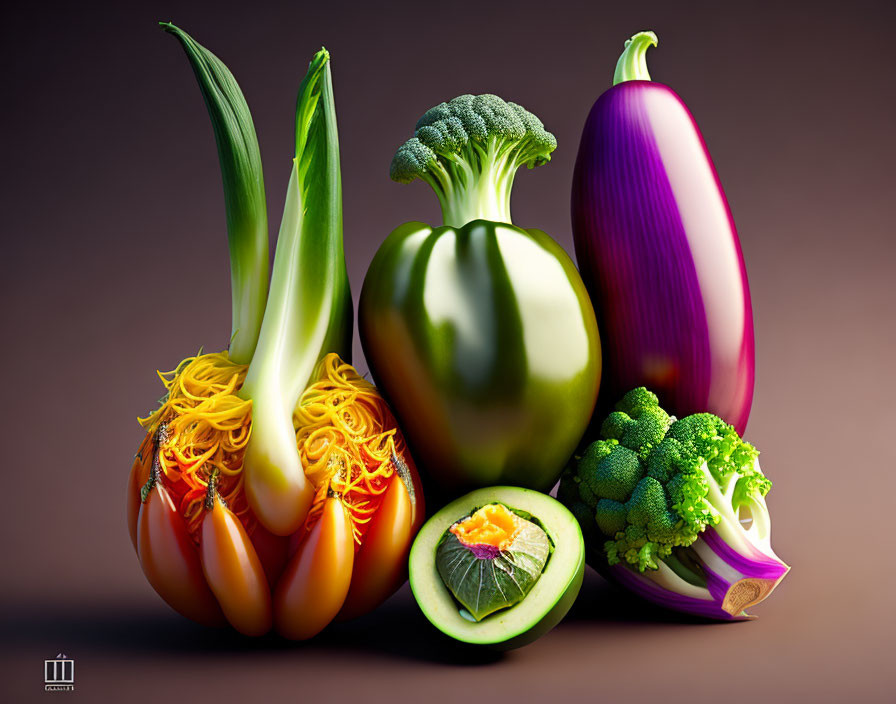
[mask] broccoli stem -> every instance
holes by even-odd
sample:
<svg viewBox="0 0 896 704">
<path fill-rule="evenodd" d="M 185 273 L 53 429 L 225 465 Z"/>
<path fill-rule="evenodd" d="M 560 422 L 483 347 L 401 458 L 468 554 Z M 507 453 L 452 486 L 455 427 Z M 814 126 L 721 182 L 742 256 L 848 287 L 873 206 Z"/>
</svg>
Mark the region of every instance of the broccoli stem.
<svg viewBox="0 0 896 704">
<path fill-rule="evenodd" d="M 656 34 L 651 31 L 644 31 L 636 34 L 630 39 L 625 42 L 624 49 L 617 63 L 613 81 L 614 86 L 626 81 L 637 80 L 651 81 L 647 67 L 646 58 L 646 51 L 651 46 L 657 46 L 658 42 Z"/>
<path fill-rule="evenodd" d="M 515 103 L 509 103 L 492 94 L 463 95 L 430 109 L 419 121 L 414 136 L 398 148 L 390 166 L 390 178 L 405 184 L 419 177 L 432 187 L 440 201 L 445 225 L 456 228 L 478 219 L 511 224 L 510 199 L 515 172 L 524 164 L 531 168 L 548 162 L 552 151 L 556 148 L 556 139 L 534 115 Z"/>
<path fill-rule="evenodd" d="M 511 224 L 510 199 L 515 173 L 520 166 L 519 151 L 512 148 L 515 144 L 508 145 L 492 138 L 485 146 L 472 142 L 459 154 L 445 156 L 420 177 L 434 189 L 440 203 L 444 225 L 452 227 L 461 227 L 474 220 L 480 219 Z"/>
<path fill-rule="evenodd" d="M 716 511 L 719 520 L 714 528 L 726 543 L 742 554 L 749 555 L 757 552 L 777 560 L 778 558 L 772 550 L 770 542 L 770 519 L 764 498 L 760 496 L 750 504 L 752 523 L 750 530 L 745 530 L 741 523 L 736 509 L 732 506 L 730 492 L 722 494 L 705 461 L 701 468 L 704 474 L 708 488 L 707 499 Z M 731 481 L 729 485 L 733 488 L 735 482 Z"/>
<path fill-rule="evenodd" d="M 660 564 L 664 564 L 682 579 L 691 584 L 698 587 L 706 588 L 706 578 L 700 566 L 700 562 L 694 551 L 689 547 L 675 547 L 669 556 L 665 557 Z"/>
</svg>

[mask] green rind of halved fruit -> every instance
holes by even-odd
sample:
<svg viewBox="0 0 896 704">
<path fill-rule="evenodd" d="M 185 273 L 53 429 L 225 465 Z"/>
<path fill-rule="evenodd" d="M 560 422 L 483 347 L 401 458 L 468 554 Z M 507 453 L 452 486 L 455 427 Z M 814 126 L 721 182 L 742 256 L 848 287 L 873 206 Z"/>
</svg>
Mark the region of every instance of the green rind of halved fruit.
<svg viewBox="0 0 896 704">
<path fill-rule="evenodd" d="M 585 561 L 585 545 L 578 521 L 564 506 L 551 497 L 532 490 L 514 487 L 500 486 L 476 490 L 452 502 L 431 517 L 418 533 L 411 550 L 409 561 L 409 580 L 414 597 L 427 619 L 444 634 L 462 642 L 510 649 L 529 644 L 549 631 L 560 622 L 574 602 L 582 585 Z M 441 578 L 436 563 L 437 548 L 442 538 L 452 525 L 484 506 L 498 503 L 516 512 L 530 514 L 548 535 L 554 548 L 542 573 L 531 589 L 519 603 L 491 614 L 477 622 L 461 614 L 461 608 Z"/>
</svg>

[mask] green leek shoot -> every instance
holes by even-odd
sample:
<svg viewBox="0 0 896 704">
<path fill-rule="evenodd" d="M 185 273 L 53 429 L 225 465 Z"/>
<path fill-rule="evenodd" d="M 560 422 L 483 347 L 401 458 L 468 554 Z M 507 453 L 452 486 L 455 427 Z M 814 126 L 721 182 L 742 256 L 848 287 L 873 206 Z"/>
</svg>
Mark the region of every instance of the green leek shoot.
<svg viewBox="0 0 896 704">
<path fill-rule="evenodd" d="M 251 359 L 257 343 L 264 313 L 268 284 L 269 251 L 266 203 L 261 158 L 255 130 L 250 112 L 242 92 L 230 71 L 218 58 L 173 24 L 162 22 L 160 26 L 179 40 L 194 70 L 213 125 L 223 180 L 231 273 L 232 311 L 232 327 L 229 357 L 236 364 L 247 364 Z"/>
<path fill-rule="evenodd" d="M 338 139 L 328 51 L 321 49 L 313 58 L 299 91 L 296 116 L 296 154 L 290 177 L 283 217 L 277 242 L 272 279 L 259 338 L 240 396 L 253 402 L 251 435 L 244 458 L 245 486 L 250 506 L 268 530 L 284 536 L 298 529 L 313 499 L 313 487 L 305 476 L 296 446 L 293 412 L 320 359 L 331 351 L 348 360 L 351 347 L 352 306 L 343 252 L 341 186 Z"/>
</svg>

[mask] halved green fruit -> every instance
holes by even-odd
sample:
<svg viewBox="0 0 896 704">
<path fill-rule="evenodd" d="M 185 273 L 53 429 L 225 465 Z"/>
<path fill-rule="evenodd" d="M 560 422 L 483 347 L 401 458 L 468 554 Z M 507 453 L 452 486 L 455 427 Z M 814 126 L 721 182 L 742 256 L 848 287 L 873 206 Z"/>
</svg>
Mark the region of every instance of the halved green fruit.
<svg viewBox="0 0 896 704">
<path fill-rule="evenodd" d="M 583 581 L 585 558 L 584 540 L 577 520 L 564 506 L 551 497 L 532 490 L 501 486 L 481 489 L 470 493 L 454 501 L 438 512 L 422 527 L 411 549 L 409 564 L 410 586 L 419 606 L 429 621 L 442 632 L 462 642 L 495 646 L 508 649 L 528 644 L 548 632 L 565 616 L 577 596 Z M 456 523 L 466 518 L 479 508 L 492 504 L 501 504 L 522 516 L 527 515 L 548 534 L 553 549 L 542 572 L 530 589 L 518 603 L 485 616 L 478 621 L 471 617 L 448 589 L 437 567 L 437 549 L 447 531 Z"/>
</svg>

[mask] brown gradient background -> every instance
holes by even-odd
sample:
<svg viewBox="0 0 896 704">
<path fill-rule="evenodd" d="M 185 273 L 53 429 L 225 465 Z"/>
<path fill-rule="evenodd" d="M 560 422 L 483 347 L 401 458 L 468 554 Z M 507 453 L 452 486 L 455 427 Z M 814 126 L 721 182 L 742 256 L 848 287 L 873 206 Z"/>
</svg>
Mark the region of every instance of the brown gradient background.
<svg viewBox="0 0 896 704">
<path fill-rule="evenodd" d="M 4 16 L 2 299 L 3 428 L 0 700 L 14 702 L 73 697 L 83 701 L 323 701 L 456 701 L 474 697 L 521 701 L 893 701 L 894 454 L 894 165 L 896 158 L 893 33 L 896 15 L 892 2 L 806 3 L 637 2 L 418 2 L 412 3 L 170 3 L 42 4 Z M 391 154 L 425 108 L 462 92 L 495 92 L 528 106 L 556 133 L 560 145 L 550 166 L 519 175 L 514 201 L 515 221 L 551 232 L 571 253 L 568 202 L 572 166 L 584 117 L 609 82 L 624 38 L 646 27 L 658 31 L 661 45 L 649 57 L 653 77 L 677 89 L 701 124 L 738 223 L 752 288 L 758 353 L 756 397 L 747 437 L 763 450 L 763 467 L 773 480 L 774 544 L 794 570 L 750 624 L 712 625 L 666 614 L 618 593 L 591 572 L 568 620 L 534 645 L 502 656 L 473 651 L 440 637 L 419 614 L 406 587 L 377 612 L 304 645 L 206 631 L 171 612 L 145 582 L 126 535 L 123 495 L 128 469 L 141 433 L 134 419 L 162 394 L 152 370 L 169 368 L 200 347 L 222 349 L 229 334 L 229 285 L 221 188 L 212 133 L 195 81 L 179 46 L 153 26 L 160 19 L 176 21 L 229 63 L 253 110 L 266 170 L 272 230 L 276 233 L 290 159 L 295 92 L 309 57 L 323 43 L 331 50 L 342 148 L 347 259 L 356 296 L 373 251 L 392 228 L 409 219 L 437 220 L 436 200 L 423 185 L 397 186 L 386 177 Z M 41 661 L 60 652 L 77 660 L 75 694 L 44 694 Z M 356 363 L 367 370 L 356 342 Z"/>
</svg>

